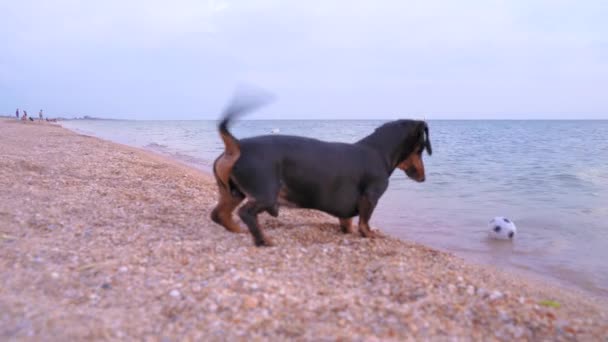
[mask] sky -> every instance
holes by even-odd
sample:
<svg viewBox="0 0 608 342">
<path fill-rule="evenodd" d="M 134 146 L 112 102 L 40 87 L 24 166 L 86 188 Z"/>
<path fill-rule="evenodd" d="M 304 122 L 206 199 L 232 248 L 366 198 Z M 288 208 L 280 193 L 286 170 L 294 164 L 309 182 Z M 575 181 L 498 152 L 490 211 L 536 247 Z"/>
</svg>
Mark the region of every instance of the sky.
<svg viewBox="0 0 608 342">
<path fill-rule="evenodd" d="M 608 119 L 608 0 L 565 1 L 561 0 L 458 0 L 293 1 L 283 0 L 115 0 L 93 1 L 72 0 L 0 1 L 0 113 L 10 114 L 20 107 L 32 114 L 43 108 L 49 116 L 89 116 L 132 119 L 216 119 L 240 85 L 253 85 L 273 94 L 275 101 L 247 118 L 324 119 L 421 118 L 436 119 Z"/>
</svg>

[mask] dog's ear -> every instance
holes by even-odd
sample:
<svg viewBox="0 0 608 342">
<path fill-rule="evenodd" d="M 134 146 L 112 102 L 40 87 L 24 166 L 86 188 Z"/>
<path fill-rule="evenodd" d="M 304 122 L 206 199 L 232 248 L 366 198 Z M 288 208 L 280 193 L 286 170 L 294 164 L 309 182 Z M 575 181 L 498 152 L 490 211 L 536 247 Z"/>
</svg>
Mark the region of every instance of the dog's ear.
<svg viewBox="0 0 608 342">
<path fill-rule="evenodd" d="M 429 133 L 429 129 L 427 123 L 423 121 L 420 125 L 419 128 L 419 133 L 421 136 L 423 140 L 422 142 L 424 147 L 429 155 L 432 155 L 432 150 Z"/>
</svg>

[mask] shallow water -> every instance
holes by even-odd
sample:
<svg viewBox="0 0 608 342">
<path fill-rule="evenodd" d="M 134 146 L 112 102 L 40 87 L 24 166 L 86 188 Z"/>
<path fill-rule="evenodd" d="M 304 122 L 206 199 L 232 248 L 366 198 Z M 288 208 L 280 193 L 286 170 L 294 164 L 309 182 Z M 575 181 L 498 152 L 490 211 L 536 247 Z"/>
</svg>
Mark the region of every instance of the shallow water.
<svg viewBox="0 0 608 342">
<path fill-rule="evenodd" d="M 395 236 L 424 243 L 478 261 L 531 272 L 596 295 L 608 295 L 608 202 L 608 121 L 429 121 L 434 155 L 425 159 L 427 182 L 420 184 L 410 181 L 398 170 L 393 174 L 388 192 L 382 197 L 371 224 Z M 160 152 L 209 170 L 212 160 L 224 149 L 213 121 L 105 121 L 76 120 L 61 122 L 64 127 L 114 141 Z M 234 124 L 233 133 L 238 137 L 268 134 L 274 129 L 280 130 L 280 134 L 302 135 L 333 141 L 353 142 L 372 132 L 382 121 L 312 121 L 241 121 Z M 518 234 L 513 242 L 498 242 L 487 239 L 487 223 L 493 216 L 506 216 L 517 224 Z"/>
</svg>

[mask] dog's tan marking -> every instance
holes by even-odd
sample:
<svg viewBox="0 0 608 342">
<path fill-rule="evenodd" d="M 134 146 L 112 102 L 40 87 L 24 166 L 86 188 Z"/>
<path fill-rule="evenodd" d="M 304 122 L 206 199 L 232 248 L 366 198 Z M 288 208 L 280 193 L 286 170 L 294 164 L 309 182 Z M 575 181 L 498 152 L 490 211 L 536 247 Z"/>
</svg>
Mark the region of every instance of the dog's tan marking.
<svg viewBox="0 0 608 342">
<path fill-rule="evenodd" d="M 352 224 L 352 218 L 347 218 L 345 219 L 341 218 L 339 219 L 341 231 L 346 234 L 353 233 Z"/>
<path fill-rule="evenodd" d="M 234 196 L 231 192 L 230 187 L 230 178 L 233 166 L 237 161 L 240 156 L 240 149 L 237 141 L 228 134 L 220 133 L 222 139 L 225 145 L 225 152 L 218 158 L 214 164 L 214 174 L 218 184 L 219 194 L 219 199 L 217 205 L 212 212 L 211 217 L 213 221 L 223 226 L 229 231 L 237 233 L 241 232 L 239 225 L 235 223 L 232 217 L 232 213 L 237 206 L 242 202 L 243 198 Z"/>
<path fill-rule="evenodd" d="M 228 187 L 231 173 L 234 165 L 240 156 L 240 152 L 235 155 L 228 155 L 227 153 L 223 153 L 218 159 L 216 163 L 214 168 L 215 168 L 214 172 L 221 181 L 224 186 Z"/>
<path fill-rule="evenodd" d="M 237 206 L 242 202 L 244 198 L 232 195 L 229 188 L 223 186 L 218 179 L 219 198 L 217 206 L 213 210 L 211 216 L 212 220 L 226 228 L 229 231 L 236 233 L 241 233 L 242 231 L 240 227 L 233 219 L 232 213 Z"/>
<path fill-rule="evenodd" d="M 277 198 L 277 203 L 281 206 L 282 206 L 290 208 L 297 208 L 300 207 L 296 204 L 288 200 L 288 194 L 287 189 L 283 186 L 282 186 L 279 191 Z"/>
<path fill-rule="evenodd" d="M 406 171 L 412 167 L 416 170 L 417 174 L 417 180 L 425 180 L 425 170 L 424 165 L 421 154 L 417 152 L 421 149 L 419 147 L 414 149 L 414 151 L 404 160 L 397 165 L 397 168 L 402 169 L 400 170 Z"/>
<path fill-rule="evenodd" d="M 240 157 L 240 147 L 237 140 L 227 132 L 222 132 L 221 130 L 220 134 L 225 146 L 225 150 L 223 154 L 216 160 L 214 167 L 214 173 L 221 181 L 227 188 L 229 184 L 230 174 L 234 165 Z"/>
</svg>

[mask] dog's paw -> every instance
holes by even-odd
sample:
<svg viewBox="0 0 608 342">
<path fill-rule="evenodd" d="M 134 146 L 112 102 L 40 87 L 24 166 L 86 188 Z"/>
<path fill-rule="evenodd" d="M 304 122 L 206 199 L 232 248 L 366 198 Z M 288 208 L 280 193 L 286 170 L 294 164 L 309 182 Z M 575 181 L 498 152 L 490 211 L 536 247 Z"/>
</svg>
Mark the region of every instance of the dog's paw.
<svg viewBox="0 0 608 342">
<path fill-rule="evenodd" d="M 384 237 L 384 234 L 378 229 L 374 229 L 376 228 L 369 227 L 369 229 L 363 229 L 359 228 L 359 232 L 362 237 L 367 238 L 373 239 L 376 238 L 380 238 Z"/>
<path fill-rule="evenodd" d="M 362 230 L 360 229 L 359 231 L 360 235 L 364 238 L 368 238 L 372 239 L 376 237 L 377 235 L 374 231 L 370 230 Z"/>
<path fill-rule="evenodd" d="M 344 234 L 351 234 L 355 233 L 355 230 L 351 227 L 339 227 L 341 228 L 341 232 Z"/>
<path fill-rule="evenodd" d="M 241 234 L 247 232 L 241 226 L 235 223 L 230 223 L 232 224 L 222 225 L 222 226 L 228 231 L 232 233 Z"/>
<path fill-rule="evenodd" d="M 384 236 L 384 235 L 380 229 L 372 228 L 370 228 L 370 230 L 374 236 L 374 237 L 379 238 Z"/>
<path fill-rule="evenodd" d="M 272 247 L 275 245 L 272 240 L 268 239 L 270 238 L 266 238 L 262 240 L 258 240 L 254 241 L 255 245 L 258 247 Z"/>
<path fill-rule="evenodd" d="M 241 234 L 245 234 L 249 232 L 247 227 L 240 224 L 236 224 L 235 222 L 235 224 L 232 228 L 234 229 L 230 230 L 230 231 L 234 233 Z"/>
</svg>

